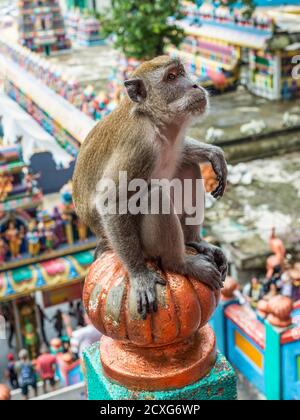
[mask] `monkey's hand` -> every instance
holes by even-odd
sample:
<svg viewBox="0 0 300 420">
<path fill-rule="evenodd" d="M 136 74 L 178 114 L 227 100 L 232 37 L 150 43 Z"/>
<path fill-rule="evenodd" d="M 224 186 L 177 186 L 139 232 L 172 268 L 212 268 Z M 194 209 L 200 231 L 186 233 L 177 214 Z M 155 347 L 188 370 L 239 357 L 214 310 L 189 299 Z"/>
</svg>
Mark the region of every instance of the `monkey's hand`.
<svg viewBox="0 0 300 420">
<path fill-rule="evenodd" d="M 140 274 L 136 274 L 130 277 L 131 285 L 135 293 L 137 305 L 137 310 L 141 315 L 144 320 L 148 313 L 155 312 L 157 311 L 157 295 L 156 284 L 166 285 L 166 283 L 156 272 L 151 270 L 148 270 Z"/>
<path fill-rule="evenodd" d="M 211 193 L 213 197 L 217 199 L 222 197 L 225 191 L 227 183 L 227 177 L 228 173 L 227 166 L 224 154 L 221 148 L 220 148 L 216 146 L 211 146 L 211 148 L 209 160 L 217 177 L 218 183 L 218 185 L 216 189 Z"/>
<path fill-rule="evenodd" d="M 216 265 L 217 268 L 221 275 L 221 279 L 223 283 L 224 282 L 226 278 L 228 270 L 228 265 L 226 256 L 220 248 L 210 244 L 203 240 L 200 242 L 196 242 L 188 243 L 187 245 L 192 247 L 196 249 L 199 254 L 203 254 L 205 256 Z"/>
</svg>

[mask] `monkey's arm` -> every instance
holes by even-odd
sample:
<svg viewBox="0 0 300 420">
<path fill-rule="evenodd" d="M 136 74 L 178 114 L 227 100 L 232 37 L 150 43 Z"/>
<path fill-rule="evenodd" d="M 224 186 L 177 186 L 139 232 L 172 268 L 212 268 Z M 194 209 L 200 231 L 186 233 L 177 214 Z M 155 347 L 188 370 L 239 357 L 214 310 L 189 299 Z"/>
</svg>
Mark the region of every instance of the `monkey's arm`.
<svg viewBox="0 0 300 420">
<path fill-rule="evenodd" d="M 212 192 L 213 198 L 219 198 L 223 196 L 227 183 L 227 166 L 225 158 L 222 149 L 216 146 L 204 143 L 199 142 L 189 137 L 186 137 L 184 143 L 183 156 L 182 165 L 198 164 L 204 162 L 210 162 L 216 174 L 219 183 L 217 188 Z"/>
</svg>

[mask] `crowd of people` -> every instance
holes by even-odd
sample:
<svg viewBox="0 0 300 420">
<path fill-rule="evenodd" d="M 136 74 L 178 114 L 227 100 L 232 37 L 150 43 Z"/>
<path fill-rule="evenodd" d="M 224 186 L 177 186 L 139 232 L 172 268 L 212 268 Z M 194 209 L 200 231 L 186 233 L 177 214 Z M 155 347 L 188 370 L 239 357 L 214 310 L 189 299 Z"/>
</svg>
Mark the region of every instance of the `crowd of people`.
<svg viewBox="0 0 300 420">
<path fill-rule="evenodd" d="M 8 364 L 6 374 L 10 385 L 12 389 L 16 389 L 20 388 L 24 399 L 28 399 L 30 387 L 32 389 L 36 397 L 38 394 L 38 389 L 37 382 L 39 377 L 43 384 L 43 390 L 45 394 L 47 391 L 47 383 L 49 383 L 51 390 L 55 389 L 56 382 L 55 378 L 56 364 L 56 356 L 50 353 L 46 345 L 42 345 L 40 349 L 40 354 L 35 361 L 30 360 L 28 352 L 26 349 L 22 349 L 18 354 L 19 360 L 15 361 L 14 355 L 11 353 L 8 354 Z"/>
<path fill-rule="evenodd" d="M 40 316 L 43 321 L 41 324 L 41 340 L 42 344 L 38 350 L 38 356 L 31 360 L 30 353 L 25 347 L 18 352 L 18 359 L 13 352 L 8 353 L 5 374 L 6 379 L 11 390 L 15 390 L 20 389 L 23 399 L 27 400 L 30 395 L 38 396 L 38 382 L 42 382 L 42 387 L 43 393 L 51 392 L 60 386 L 57 371 L 59 369 L 58 360 L 59 355 L 64 354 L 68 355 L 68 363 L 81 359 L 84 349 L 100 339 L 100 334 L 90 322 L 82 307 L 81 301 L 74 303 L 70 301 L 68 311 L 57 309 L 53 317 L 48 317 L 40 305 L 37 306 Z M 46 334 L 45 321 L 52 322 L 57 336 L 49 342 Z M 9 395 L 3 391 L 3 395 Z M 76 328 L 72 328 L 75 323 Z"/>
</svg>

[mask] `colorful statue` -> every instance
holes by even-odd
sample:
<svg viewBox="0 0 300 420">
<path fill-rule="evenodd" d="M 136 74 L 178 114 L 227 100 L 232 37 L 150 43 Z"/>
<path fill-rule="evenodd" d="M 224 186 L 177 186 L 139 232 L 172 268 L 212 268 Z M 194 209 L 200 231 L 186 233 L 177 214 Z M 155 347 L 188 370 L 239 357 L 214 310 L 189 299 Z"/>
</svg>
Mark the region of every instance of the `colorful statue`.
<svg viewBox="0 0 300 420">
<path fill-rule="evenodd" d="M 269 301 L 270 299 L 278 294 L 278 289 L 276 283 L 271 283 L 269 287 L 269 291 L 263 296 L 263 298 L 265 301 Z"/>
<path fill-rule="evenodd" d="M 44 234 L 45 242 L 45 249 L 47 250 L 51 250 L 55 248 L 56 242 L 56 238 L 54 230 L 55 228 L 55 222 L 51 216 L 50 215 L 48 211 L 44 210 L 40 212 L 38 216 L 41 221 L 42 221 L 43 225 Z"/>
<path fill-rule="evenodd" d="M 87 237 L 87 234 L 88 230 L 86 225 L 79 219 L 78 218 L 76 222 L 78 234 L 80 242 L 81 241 L 86 241 Z"/>
<path fill-rule="evenodd" d="M 26 235 L 26 237 L 28 245 L 28 251 L 31 256 L 34 257 L 39 254 L 40 250 L 40 246 L 39 235 L 36 222 L 37 221 L 33 220 L 29 223 L 28 227 L 28 231 Z"/>
<path fill-rule="evenodd" d="M 286 254 L 286 250 L 284 246 L 283 241 L 276 236 L 276 232 L 274 227 L 273 226 L 271 233 L 271 235 L 269 241 L 269 246 L 273 254 L 267 259 L 267 264 L 266 268 L 267 270 L 266 277 L 267 279 L 271 279 L 277 267 L 281 267 L 281 271 L 284 267 L 284 261 Z"/>
<path fill-rule="evenodd" d="M 54 249 L 56 241 L 55 233 L 54 232 L 53 228 L 49 227 L 47 229 L 46 227 L 45 233 L 46 243 L 45 241 L 46 249 L 46 250 L 50 251 Z"/>
<path fill-rule="evenodd" d="M 6 257 L 8 249 L 6 242 L 1 238 L 0 239 L 0 267 L 3 263 L 4 264 Z"/>
<path fill-rule="evenodd" d="M 11 254 L 13 258 L 18 258 L 20 255 L 20 251 L 21 241 L 18 229 L 15 227 L 15 223 L 11 220 L 8 225 L 8 228 L 5 233 L 5 236 L 9 244 L 9 249 Z"/>
<path fill-rule="evenodd" d="M 64 230 L 64 222 L 62 218 L 61 214 L 58 208 L 59 207 L 55 207 L 53 213 L 53 217 L 55 224 L 55 228 L 54 228 L 56 239 L 57 237 L 57 244 L 59 245 L 65 242 L 66 240 L 66 238 Z"/>
<path fill-rule="evenodd" d="M 13 190 L 13 179 L 12 175 L 8 174 L 1 174 L 0 177 L 0 202 L 5 200 L 10 192 Z"/>
<path fill-rule="evenodd" d="M 23 333 L 25 346 L 28 348 L 31 358 L 36 358 L 37 354 L 36 348 L 38 343 L 38 338 L 33 325 L 28 321 L 26 319 L 25 326 Z"/>
<path fill-rule="evenodd" d="M 72 225 L 74 213 L 74 208 L 72 198 L 72 182 L 68 182 L 60 191 L 63 204 L 62 209 L 62 219 L 64 220 L 65 224 L 65 228 L 67 240 L 67 244 L 72 245 L 74 242 L 73 226 Z"/>
<path fill-rule="evenodd" d="M 33 193 L 33 194 L 38 192 L 39 190 L 38 185 L 38 181 L 36 181 L 40 178 L 40 174 L 33 174 L 31 170 L 27 168 L 24 170 L 25 176 L 25 178 L 24 176 L 26 187 L 28 192 Z"/>
<path fill-rule="evenodd" d="M 289 274 L 291 281 L 291 297 L 294 302 L 300 300 L 300 264 L 298 263 L 296 263 L 293 267 L 293 268 L 289 270 Z"/>
</svg>

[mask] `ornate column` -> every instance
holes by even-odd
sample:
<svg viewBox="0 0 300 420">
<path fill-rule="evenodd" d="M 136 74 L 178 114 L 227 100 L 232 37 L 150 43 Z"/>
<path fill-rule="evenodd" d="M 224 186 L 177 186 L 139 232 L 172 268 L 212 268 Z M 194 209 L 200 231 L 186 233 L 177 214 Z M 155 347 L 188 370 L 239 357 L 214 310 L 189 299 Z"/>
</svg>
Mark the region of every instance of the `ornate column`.
<svg viewBox="0 0 300 420">
<path fill-rule="evenodd" d="M 157 285 L 158 311 L 142 319 L 136 308 L 134 292 L 130 288 L 128 276 L 122 265 L 113 253 L 106 253 L 92 265 L 85 282 L 83 299 L 87 313 L 95 327 L 104 334 L 101 341 L 86 351 L 84 356 L 89 399 L 105 400 L 110 399 L 236 399 L 236 380 L 233 370 L 223 356 L 217 353 L 215 335 L 208 322 L 219 302 L 220 294 L 193 279 L 170 273 L 159 273 L 166 281 L 166 286 Z"/>
</svg>

